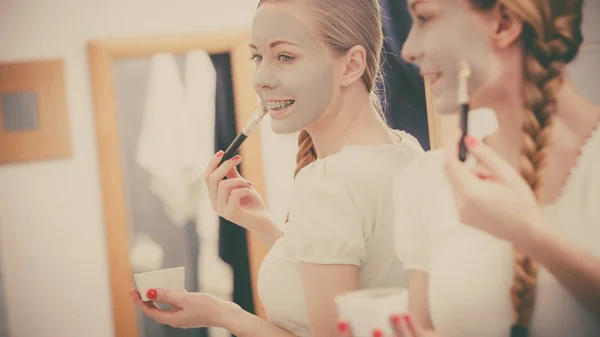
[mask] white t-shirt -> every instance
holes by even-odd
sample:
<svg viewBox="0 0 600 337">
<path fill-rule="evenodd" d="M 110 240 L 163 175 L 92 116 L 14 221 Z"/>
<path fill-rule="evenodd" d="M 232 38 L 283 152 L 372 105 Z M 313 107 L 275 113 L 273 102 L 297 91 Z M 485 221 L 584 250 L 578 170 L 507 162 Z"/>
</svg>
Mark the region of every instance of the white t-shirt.
<svg viewBox="0 0 600 337">
<path fill-rule="evenodd" d="M 395 228 L 398 254 L 406 268 L 429 272 L 429 305 L 431 317 L 436 330 L 442 337 L 459 337 L 470 336 L 509 337 L 512 320 L 512 308 L 508 293 L 513 280 L 513 258 L 511 244 L 459 222 L 450 188 L 443 171 L 443 154 L 440 149 L 426 154 L 415 160 L 400 173 L 395 181 L 394 202 L 396 209 Z M 600 258 L 600 126 L 587 141 L 558 200 L 544 209 L 552 229 L 575 244 Z M 536 303 L 530 329 L 530 337 L 541 337 L 600 336 L 600 323 L 581 306 L 574 299 L 545 268 L 541 267 L 538 275 Z"/>
<path fill-rule="evenodd" d="M 392 184 L 394 174 L 416 157 L 423 154 L 423 150 L 416 139 L 404 132 L 397 132 L 400 140 L 396 143 L 382 146 L 348 146 L 336 154 L 317 161 L 304 168 L 297 176 L 294 183 L 290 211 L 290 220 L 284 227 L 284 236 L 275 243 L 261 265 L 258 280 L 258 291 L 270 322 L 298 336 L 310 337 L 310 326 L 298 261 L 320 264 L 343 264 L 359 266 L 360 288 L 370 288 L 402 285 L 406 283 L 402 264 L 395 255 L 392 222 L 393 217 Z"/>
</svg>

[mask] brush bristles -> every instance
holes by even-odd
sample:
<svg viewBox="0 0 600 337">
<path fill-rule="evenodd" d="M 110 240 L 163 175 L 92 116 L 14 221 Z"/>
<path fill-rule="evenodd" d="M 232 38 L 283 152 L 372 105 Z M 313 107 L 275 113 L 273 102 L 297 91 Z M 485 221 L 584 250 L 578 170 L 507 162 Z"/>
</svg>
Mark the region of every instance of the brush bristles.
<svg viewBox="0 0 600 337">
<path fill-rule="evenodd" d="M 260 117 L 264 117 L 267 113 L 268 111 L 268 107 L 267 109 L 266 104 L 262 103 L 261 104 L 259 108 L 259 113 Z"/>
</svg>

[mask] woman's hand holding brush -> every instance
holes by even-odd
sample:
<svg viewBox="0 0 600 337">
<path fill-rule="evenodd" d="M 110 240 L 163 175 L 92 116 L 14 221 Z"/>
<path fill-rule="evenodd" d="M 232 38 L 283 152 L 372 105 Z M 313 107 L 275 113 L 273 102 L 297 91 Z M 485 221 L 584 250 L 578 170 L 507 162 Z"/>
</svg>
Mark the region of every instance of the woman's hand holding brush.
<svg viewBox="0 0 600 337">
<path fill-rule="evenodd" d="M 208 190 L 213 209 L 218 215 L 231 222 L 243 227 L 259 236 L 269 247 L 282 235 L 280 231 L 271 219 L 262 197 L 252 187 L 252 183 L 248 181 L 240 175 L 236 167 L 241 163 L 242 159 L 239 154 L 219 165 L 223 156 L 223 151 L 219 151 L 213 157 L 206 169 L 204 177 Z"/>
</svg>

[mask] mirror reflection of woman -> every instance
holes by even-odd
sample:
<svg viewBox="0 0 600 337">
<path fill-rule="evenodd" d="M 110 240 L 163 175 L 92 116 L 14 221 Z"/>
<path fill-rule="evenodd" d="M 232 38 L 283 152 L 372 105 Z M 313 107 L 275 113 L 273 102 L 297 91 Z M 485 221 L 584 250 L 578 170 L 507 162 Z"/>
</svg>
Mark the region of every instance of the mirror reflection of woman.
<svg viewBox="0 0 600 337">
<path fill-rule="evenodd" d="M 409 272 L 411 310 L 409 315 L 394 316 L 390 320 L 402 337 L 438 335 L 443 337 L 484 336 L 488 337 L 531 336 L 600 336 L 600 109 L 581 94 L 567 77 L 565 66 L 577 56 L 581 43 L 582 0 L 408 0 L 414 24 L 402 52 L 405 59 L 419 66 L 424 75 L 430 76 L 439 113 L 457 113 L 456 96 L 457 63 L 466 60 L 473 70 L 471 108 L 485 107 L 495 109 L 499 127 L 496 132 L 482 139 L 467 138 L 468 150 L 477 163 L 473 168 L 457 159 L 458 135 L 441 151 L 433 151 L 412 162 L 398 177 L 395 197 L 398 252 Z M 587 20 L 594 20 L 598 13 L 587 13 Z"/>
<path fill-rule="evenodd" d="M 383 121 L 375 90 L 383 41 L 378 0 L 261 0 L 253 21 L 250 48 L 255 66 L 254 80 L 256 92 L 268 107 L 273 130 L 278 133 L 294 133 L 300 131 L 295 180 L 288 222 L 281 231 L 272 222 L 262 199 L 235 168 L 243 159 L 238 155 L 217 168 L 223 152 L 217 153 L 206 171 L 206 180 L 214 210 L 221 216 L 254 232 L 271 248 L 261 267 L 257 287 L 269 321 L 247 313 L 238 306 L 200 293 L 174 293 L 158 289 L 147 294 L 156 302 L 170 304 L 176 308 L 173 312 L 160 310 L 153 302 L 143 303 L 136 291 L 132 291 L 132 299 L 144 313 L 161 323 L 181 327 L 213 326 L 226 328 L 238 337 L 302 336 L 322 337 L 335 336 L 337 319 L 334 297 L 340 293 L 365 288 L 377 288 L 405 284 L 405 276 L 401 263 L 394 253 L 392 187 L 394 172 L 424 152 L 416 140 L 406 133 L 389 129 Z"/>
</svg>

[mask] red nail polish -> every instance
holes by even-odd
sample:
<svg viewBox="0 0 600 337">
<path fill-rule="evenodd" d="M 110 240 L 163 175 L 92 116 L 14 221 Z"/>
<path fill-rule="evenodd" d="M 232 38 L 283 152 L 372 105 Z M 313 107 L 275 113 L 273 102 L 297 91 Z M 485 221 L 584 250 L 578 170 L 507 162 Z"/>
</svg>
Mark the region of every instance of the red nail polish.
<svg viewBox="0 0 600 337">
<path fill-rule="evenodd" d="M 465 139 L 465 140 L 468 144 L 472 146 L 476 146 L 479 145 L 479 141 L 474 137 L 470 136 L 466 136 Z"/>
<path fill-rule="evenodd" d="M 241 159 L 241 156 L 239 155 L 237 155 L 232 158 L 233 161 L 237 161 Z"/>
<path fill-rule="evenodd" d="M 404 314 L 404 318 L 406 322 L 410 324 L 411 320 L 410 315 L 408 314 Z"/>
<path fill-rule="evenodd" d="M 217 157 L 222 157 L 224 153 L 223 151 L 219 151 L 214 155 Z"/>
<path fill-rule="evenodd" d="M 400 315 L 395 314 L 391 316 L 391 320 L 394 325 L 398 325 L 400 323 L 401 317 Z"/>
<path fill-rule="evenodd" d="M 152 289 L 149 289 L 146 294 L 149 299 L 156 299 L 157 295 L 157 294 L 156 290 Z"/>
<path fill-rule="evenodd" d="M 379 329 L 375 329 L 373 332 L 373 337 L 383 337 L 383 331 Z"/>
<path fill-rule="evenodd" d="M 347 331 L 348 327 L 348 324 L 344 322 L 339 322 L 337 326 L 338 330 L 338 331 L 342 333 Z"/>
</svg>

